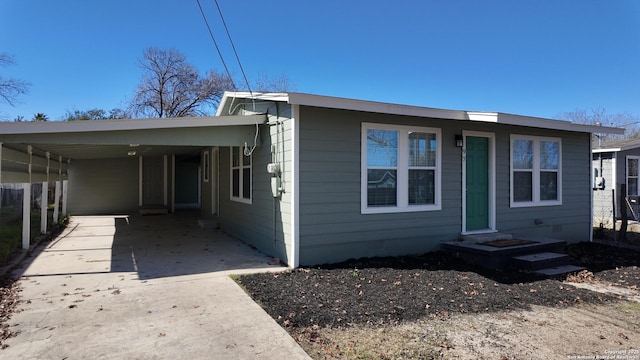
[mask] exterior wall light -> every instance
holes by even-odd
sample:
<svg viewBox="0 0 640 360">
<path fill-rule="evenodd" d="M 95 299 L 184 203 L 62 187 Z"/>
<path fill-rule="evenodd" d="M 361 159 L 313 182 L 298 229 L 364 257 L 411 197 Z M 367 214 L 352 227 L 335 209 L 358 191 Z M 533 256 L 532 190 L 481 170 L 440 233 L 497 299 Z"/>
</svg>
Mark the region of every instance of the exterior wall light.
<svg viewBox="0 0 640 360">
<path fill-rule="evenodd" d="M 463 136 L 458 134 L 456 134 L 455 137 L 455 146 L 461 148 L 463 147 Z"/>
</svg>

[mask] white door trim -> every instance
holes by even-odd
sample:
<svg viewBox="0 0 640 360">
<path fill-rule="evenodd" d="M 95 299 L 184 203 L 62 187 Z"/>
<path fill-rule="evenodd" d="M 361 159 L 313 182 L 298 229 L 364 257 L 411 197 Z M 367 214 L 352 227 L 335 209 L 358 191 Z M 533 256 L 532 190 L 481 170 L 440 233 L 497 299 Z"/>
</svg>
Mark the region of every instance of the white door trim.
<svg viewBox="0 0 640 360">
<path fill-rule="evenodd" d="M 462 150 L 462 229 L 461 233 L 464 235 L 468 234 L 496 232 L 496 166 L 495 133 L 463 130 L 462 134 L 464 140 L 464 144 Z M 488 216 L 489 214 L 488 223 L 489 227 L 485 229 L 471 231 L 467 231 L 466 226 L 466 141 L 466 136 L 481 137 L 487 138 L 489 142 L 488 147 L 488 171 L 489 181 Z"/>
</svg>

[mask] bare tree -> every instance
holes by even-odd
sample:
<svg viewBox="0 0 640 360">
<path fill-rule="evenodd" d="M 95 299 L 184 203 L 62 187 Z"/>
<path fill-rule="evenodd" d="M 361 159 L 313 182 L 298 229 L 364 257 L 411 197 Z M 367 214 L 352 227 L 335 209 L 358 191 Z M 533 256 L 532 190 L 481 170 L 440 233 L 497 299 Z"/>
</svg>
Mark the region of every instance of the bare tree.
<svg viewBox="0 0 640 360">
<path fill-rule="evenodd" d="M 278 76 L 270 76 L 263 74 L 259 75 L 253 83 L 251 91 L 262 92 L 282 92 L 295 91 L 295 85 L 291 83 L 291 82 L 286 74 L 283 73 Z"/>
<path fill-rule="evenodd" d="M 162 118 L 207 115 L 208 110 L 215 108 L 225 91 L 233 87 L 232 82 L 229 78 L 215 71 L 209 71 L 205 76 L 201 76 L 197 69 L 186 61 L 186 57 L 178 51 L 174 49 L 165 50 L 156 48 L 149 48 L 144 51 L 140 64 L 143 70 L 144 74 L 131 103 L 130 108 L 132 113 L 137 116 Z"/>
<path fill-rule="evenodd" d="M 2 100 L 11 106 L 15 106 L 14 105 L 20 95 L 26 94 L 30 85 L 29 83 L 22 80 L 11 78 L 7 78 L 0 75 L 0 100 Z M 6 53 L 0 51 L 0 66 L 6 66 L 13 65 L 14 63 L 13 57 Z"/>
<path fill-rule="evenodd" d="M 68 110 L 64 116 L 63 120 L 67 121 L 90 120 L 113 119 L 123 119 L 129 117 L 127 113 L 123 110 L 118 108 L 111 109 L 108 113 L 104 109 L 95 108 L 88 110 L 74 110 L 73 112 Z"/>
<path fill-rule="evenodd" d="M 568 120 L 578 124 L 597 125 L 619 127 L 627 129 L 624 135 L 600 134 L 595 134 L 602 141 L 618 140 L 622 139 L 637 138 L 639 132 L 638 127 L 640 124 L 640 116 L 634 115 L 627 113 L 610 114 L 603 108 L 600 107 L 589 110 L 581 109 L 576 109 L 575 111 L 562 113 L 557 117 L 560 119 Z"/>
</svg>

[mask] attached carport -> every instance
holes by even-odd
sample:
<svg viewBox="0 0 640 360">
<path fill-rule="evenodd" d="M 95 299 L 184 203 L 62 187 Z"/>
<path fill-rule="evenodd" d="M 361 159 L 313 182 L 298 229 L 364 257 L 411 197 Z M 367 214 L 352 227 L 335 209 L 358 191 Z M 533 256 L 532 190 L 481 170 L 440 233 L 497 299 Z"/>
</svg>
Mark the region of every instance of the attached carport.
<svg viewBox="0 0 640 360">
<path fill-rule="evenodd" d="M 259 124 L 265 123 L 266 115 L 247 116 L 228 116 L 158 119 L 129 119 L 59 122 L 22 122 L 0 123 L 0 184 L 21 184 L 25 191 L 34 183 L 42 183 L 45 190 L 50 182 L 55 182 L 55 196 L 61 203 L 62 215 L 90 215 L 112 213 L 129 213 L 147 209 L 171 212 L 176 211 L 176 194 L 180 195 L 182 190 L 194 192 L 191 186 L 197 186 L 197 202 L 186 204 L 199 207 L 205 217 L 217 214 L 217 147 L 252 145 L 259 140 L 256 134 Z M 186 173 L 191 173 L 189 181 L 183 181 Z"/>
</svg>

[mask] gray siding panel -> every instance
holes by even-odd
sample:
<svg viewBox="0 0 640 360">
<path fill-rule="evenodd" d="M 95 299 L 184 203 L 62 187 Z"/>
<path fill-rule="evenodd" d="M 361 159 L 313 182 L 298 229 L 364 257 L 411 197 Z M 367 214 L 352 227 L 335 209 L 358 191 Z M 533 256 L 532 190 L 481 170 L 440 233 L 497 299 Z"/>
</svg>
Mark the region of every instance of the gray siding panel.
<svg viewBox="0 0 640 360">
<path fill-rule="evenodd" d="M 589 239 L 590 193 L 590 175 L 589 134 L 560 132 L 513 126 L 434 119 L 429 119 L 317 108 L 302 107 L 300 117 L 300 259 L 302 265 L 341 261 L 350 258 L 396 255 L 424 252 L 437 249 L 441 242 L 458 239 L 462 229 L 462 150 L 454 146 L 454 135 L 466 130 L 496 133 L 496 223 L 498 231 L 512 233 L 517 236 L 558 238 L 573 241 Z M 442 210 L 385 214 L 361 214 L 360 204 L 361 190 L 360 180 L 361 122 L 396 124 L 439 128 L 442 132 Z M 561 137 L 563 146 L 563 204 L 559 206 L 546 206 L 519 208 L 510 208 L 510 134 Z M 544 220 L 542 225 L 534 225 L 537 218 Z"/>
<path fill-rule="evenodd" d="M 556 206 L 541 206 L 518 208 L 509 208 L 509 182 L 503 183 L 498 187 L 498 194 L 504 195 L 504 202 L 498 202 L 497 226 L 499 231 L 511 233 L 515 236 L 534 238 L 556 238 L 573 242 L 578 241 L 586 241 L 590 240 L 591 188 L 591 163 L 589 149 L 590 134 L 562 132 L 555 133 L 545 130 L 511 128 L 511 133 L 518 134 L 558 137 L 562 138 L 562 205 Z M 508 180 L 508 158 L 498 160 L 498 164 L 506 168 L 505 176 Z M 500 145 L 508 148 L 508 136 L 506 136 L 507 143 Z M 543 222 L 536 226 L 536 220 Z M 504 175 L 498 174 L 499 179 Z M 508 149 L 504 153 L 509 154 Z"/>
<path fill-rule="evenodd" d="M 444 207 L 441 211 L 392 214 L 361 214 L 360 204 L 361 190 L 361 155 L 360 135 L 362 122 L 394 123 L 399 118 L 405 120 L 407 125 L 434 126 L 423 119 L 417 119 L 304 107 L 301 111 L 300 150 L 300 222 L 301 264 L 315 264 L 325 262 L 333 262 L 355 257 L 395 255 L 419 252 L 434 249 L 440 241 L 455 239 L 460 232 L 461 213 L 460 206 L 461 177 L 460 170 L 460 149 L 453 147 L 453 141 L 447 143 L 448 133 L 443 130 L 443 164 L 451 163 L 458 164 L 455 170 L 443 165 L 443 175 L 456 181 L 443 182 L 442 202 L 447 203 L 454 199 L 455 207 Z"/>
<path fill-rule="evenodd" d="M 291 207 L 292 199 L 291 186 L 293 181 L 291 127 L 291 120 L 280 117 L 281 124 L 276 126 L 274 122 L 260 128 L 261 134 L 260 138 L 262 143 L 256 148 L 253 154 L 252 171 L 252 204 L 239 203 L 230 199 L 230 147 L 220 147 L 219 168 L 220 194 L 220 212 L 219 216 L 221 229 L 231 235 L 239 238 L 254 246 L 264 253 L 278 258 L 287 263 L 293 258 L 291 253 L 293 238 L 291 220 L 292 212 Z M 267 164 L 275 161 L 281 164 L 284 192 L 280 198 L 274 200 L 271 189 L 271 175 L 266 172 Z M 279 109 L 282 113 L 290 111 L 286 109 Z"/>
<path fill-rule="evenodd" d="M 612 153 L 608 153 L 606 154 L 594 154 L 593 168 L 597 170 L 599 175 L 604 178 L 604 189 L 596 189 L 593 191 L 594 227 L 613 228 L 614 219 L 613 221 L 613 208 L 614 190 L 616 186 L 613 175 L 615 159 Z"/>
<path fill-rule="evenodd" d="M 68 211 L 70 215 L 90 215 L 94 214 L 131 213 L 138 210 L 138 175 L 139 171 L 138 158 L 128 158 L 124 159 L 82 160 L 75 160 L 71 162 L 69 169 Z"/>
</svg>

